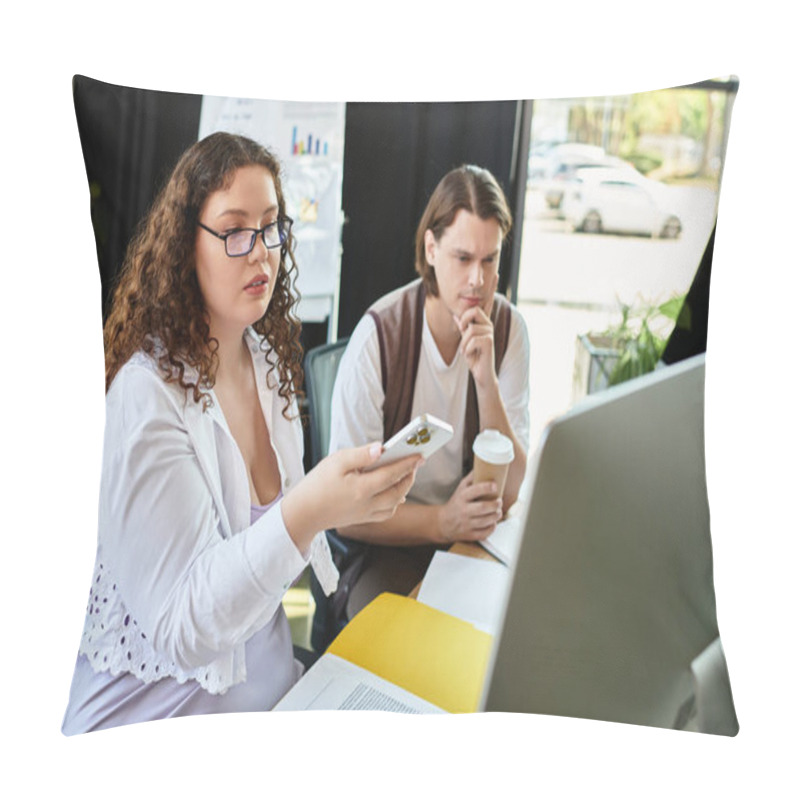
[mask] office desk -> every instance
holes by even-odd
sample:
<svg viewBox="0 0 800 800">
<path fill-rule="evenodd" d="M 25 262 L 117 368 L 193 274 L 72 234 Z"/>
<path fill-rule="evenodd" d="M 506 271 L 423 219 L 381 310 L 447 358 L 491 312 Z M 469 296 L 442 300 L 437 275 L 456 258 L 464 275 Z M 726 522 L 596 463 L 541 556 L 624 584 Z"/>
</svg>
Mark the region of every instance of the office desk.
<svg viewBox="0 0 800 800">
<path fill-rule="evenodd" d="M 493 561 L 500 563 L 498 559 L 477 543 L 467 542 L 456 542 L 449 548 L 449 552 L 456 554 Z"/>
</svg>

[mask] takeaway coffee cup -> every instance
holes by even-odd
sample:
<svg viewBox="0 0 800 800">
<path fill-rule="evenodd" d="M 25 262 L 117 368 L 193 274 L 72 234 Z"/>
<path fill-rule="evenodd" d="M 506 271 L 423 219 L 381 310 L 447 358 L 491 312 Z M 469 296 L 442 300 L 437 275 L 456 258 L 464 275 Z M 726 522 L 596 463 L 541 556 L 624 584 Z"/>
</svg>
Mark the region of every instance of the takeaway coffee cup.
<svg viewBox="0 0 800 800">
<path fill-rule="evenodd" d="M 495 429 L 486 429 L 475 438 L 473 445 L 474 462 L 473 467 L 473 481 L 477 483 L 494 480 L 498 489 L 498 495 L 502 496 L 507 476 L 509 466 L 514 457 L 513 443 L 510 439 Z"/>
</svg>

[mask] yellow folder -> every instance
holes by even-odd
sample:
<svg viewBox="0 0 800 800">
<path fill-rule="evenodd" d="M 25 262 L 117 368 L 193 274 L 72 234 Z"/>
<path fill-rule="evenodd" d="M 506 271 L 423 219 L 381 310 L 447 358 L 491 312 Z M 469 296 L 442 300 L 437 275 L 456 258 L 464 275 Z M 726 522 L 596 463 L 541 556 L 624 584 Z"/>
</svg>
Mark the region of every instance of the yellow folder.
<svg viewBox="0 0 800 800">
<path fill-rule="evenodd" d="M 331 644 L 328 651 L 355 664 L 452 713 L 474 712 L 478 708 L 491 647 L 492 637 L 469 623 L 407 597 L 384 592 L 358 613 Z"/>
</svg>

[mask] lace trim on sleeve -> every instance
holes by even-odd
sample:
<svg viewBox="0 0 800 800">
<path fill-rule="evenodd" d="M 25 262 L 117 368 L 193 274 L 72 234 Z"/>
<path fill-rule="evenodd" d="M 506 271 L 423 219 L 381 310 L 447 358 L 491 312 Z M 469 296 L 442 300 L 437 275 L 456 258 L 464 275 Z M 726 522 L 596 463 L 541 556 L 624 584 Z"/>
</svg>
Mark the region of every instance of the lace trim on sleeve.
<svg viewBox="0 0 800 800">
<path fill-rule="evenodd" d="M 108 671 L 113 675 L 130 673 L 146 683 L 151 683 L 171 676 L 181 684 L 193 678 L 210 694 L 223 694 L 230 687 L 245 680 L 246 676 L 243 646 L 202 667 L 190 671 L 184 670 L 156 650 L 131 614 L 126 608 L 110 571 L 99 558 L 96 564 L 88 600 L 84 628 L 78 652 L 85 655 L 96 672 Z"/>
</svg>

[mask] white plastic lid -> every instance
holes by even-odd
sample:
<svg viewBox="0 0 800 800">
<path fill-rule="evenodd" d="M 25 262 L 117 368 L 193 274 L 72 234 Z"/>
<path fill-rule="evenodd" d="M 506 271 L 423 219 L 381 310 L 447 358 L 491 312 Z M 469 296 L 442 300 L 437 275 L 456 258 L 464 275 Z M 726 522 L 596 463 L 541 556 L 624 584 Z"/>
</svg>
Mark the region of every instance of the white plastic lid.
<svg viewBox="0 0 800 800">
<path fill-rule="evenodd" d="M 500 465 L 510 463 L 514 457 L 513 444 L 511 440 L 496 429 L 486 429 L 475 438 L 473 445 L 473 453 L 487 463 Z"/>
</svg>

